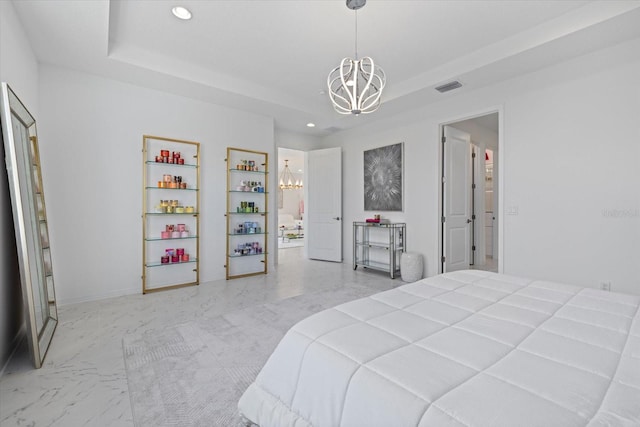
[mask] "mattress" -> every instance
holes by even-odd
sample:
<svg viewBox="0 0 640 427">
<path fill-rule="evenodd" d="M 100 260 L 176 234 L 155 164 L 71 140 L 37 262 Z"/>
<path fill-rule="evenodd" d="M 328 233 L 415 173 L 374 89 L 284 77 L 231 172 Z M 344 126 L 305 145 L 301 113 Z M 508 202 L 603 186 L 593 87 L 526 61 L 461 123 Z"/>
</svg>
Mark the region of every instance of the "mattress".
<svg viewBox="0 0 640 427">
<path fill-rule="evenodd" d="M 238 401 L 240 413 L 249 421 L 262 427 L 345 426 L 510 426 L 640 426 L 640 297 L 486 272 L 469 270 L 443 274 L 337 306 L 314 315 L 298 323 L 287 332 L 255 380 Z"/>
</svg>

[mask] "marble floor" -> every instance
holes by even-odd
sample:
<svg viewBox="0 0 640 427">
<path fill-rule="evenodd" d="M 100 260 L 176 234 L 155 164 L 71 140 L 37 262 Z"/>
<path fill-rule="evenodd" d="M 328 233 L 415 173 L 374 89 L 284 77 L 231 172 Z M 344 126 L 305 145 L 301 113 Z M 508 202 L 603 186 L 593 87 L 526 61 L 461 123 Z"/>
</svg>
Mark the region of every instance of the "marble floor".
<svg viewBox="0 0 640 427">
<path fill-rule="evenodd" d="M 487 255 L 485 263 L 481 265 L 472 265 L 468 268 L 475 270 L 480 270 L 493 272 L 497 273 L 498 271 L 498 260 L 488 256 Z"/>
<path fill-rule="evenodd" d="M 281 249 L 286 249 L 290 248 L 303 247 L 304 245 L 304 239 L 287 239 L 284 241 L 280 239 L 278 241 L 278 248 Z"/>
<path fill-rule="evenodd" d="M 59 308 L 59 324 L 42 368 L 37 370 L 33 369 L 25 344 L 19 348 L 0 379 L 0 426 L 134 426 L 123 357 L 122 339 L 125 334 L 157 331 L 191 321 L 212 318 L 231 311 L 308 293 L 345 287 L 368 287 L 381 291 L 404 284 L 400 279 L 391 280 L 387 275 L 352 269 L 350 264 L 305 260 L 302 255 L 303 248 L 290 248 L 281 254 L 277 271 L 266 275 L 228 281 L 224 280 L 205 283 L 198 286 L 146 295 L 132 295 L 66 306 Z"/>
</svg>

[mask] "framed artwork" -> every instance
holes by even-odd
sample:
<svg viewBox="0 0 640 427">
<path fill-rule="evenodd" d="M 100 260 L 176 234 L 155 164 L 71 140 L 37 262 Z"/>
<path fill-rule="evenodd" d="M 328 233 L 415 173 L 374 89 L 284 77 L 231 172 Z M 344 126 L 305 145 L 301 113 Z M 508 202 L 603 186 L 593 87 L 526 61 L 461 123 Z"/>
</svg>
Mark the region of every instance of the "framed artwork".
<svg viewBox="0 0 640 427">
<path fill-rule="evenodd" d="M 403 211 L 403 142 L 391 145 L 364 151 L 364 211 Z"/>
</svg>

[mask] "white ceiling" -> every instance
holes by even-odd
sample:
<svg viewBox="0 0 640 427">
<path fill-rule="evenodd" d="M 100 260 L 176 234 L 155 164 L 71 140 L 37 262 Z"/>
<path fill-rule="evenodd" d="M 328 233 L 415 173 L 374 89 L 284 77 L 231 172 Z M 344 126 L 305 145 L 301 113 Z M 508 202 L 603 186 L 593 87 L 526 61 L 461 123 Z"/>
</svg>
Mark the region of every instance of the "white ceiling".
<svg viewBox="0 0 640 427">
<path fill-rule="evenodd" d="M 354 12 L 347 8 L 343 0 L 214 0 L 139 0 L 133 1 L 15 0 L 14 5 L 40 62 L 60 65 L 152 88 L 274 117 L 278 128 L 319 135 L 353 127 L 542 68 L 555 63 L 640 36 L 640 1 L 565 1 L 503 0 L 497 1 L 371 0 L 358 13 L 358 54 L 371 57 L 387 72 L 387 82 L 380 110 L 370 115 L 343 116 L 334 112 L 325 93 L 327 73 L 344 57 L 354 56 Z M 448 94 L 439 94 L 432 88 L 453 79 L 460 79 L 466 86 Z M 169 11 L 177 4 L 188 7 L 194 15 L 191 21 L 179 21 Z M 318 125 L 313 130 L 304 126 L 310 120 Z"/>
</svg>

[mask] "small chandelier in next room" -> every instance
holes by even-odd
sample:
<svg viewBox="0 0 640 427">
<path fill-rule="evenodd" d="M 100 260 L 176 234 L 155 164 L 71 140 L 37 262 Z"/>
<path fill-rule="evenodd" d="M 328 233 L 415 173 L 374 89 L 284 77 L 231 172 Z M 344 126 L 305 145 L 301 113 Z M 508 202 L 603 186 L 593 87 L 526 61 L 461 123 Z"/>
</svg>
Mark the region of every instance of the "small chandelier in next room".
<svg viewBox="0 0 640 427">
<path fill-rule="evenodd" d="M 335 110 L 341 114 L 352 114 L 357 115 L 371 113 L 379 108 L 382 91 L 386 83 L 386 77 L 384 72 L 379 66 L 375 65 L 373 59 L 369 57 L 358 59 L 357 44 L 357 9 L 361 8 L 366 4 L 366 0 L 345 0 L 348 8 L 355 11 L 355 59 L 345 58 L 341 61 L 340 65 L 331 71 L 327 80 L 329 95 Z"/>
<path fill-rule="evenodd" d="M 283 190 L 302 189 L 303 185 L 302 181 L 296 180 L 294 184 L 294 179 L 295 179 L 288 166 L 288 160 L 285 160 L 285 166 L 279 178 L 279 188 Z"/>
</svg>

